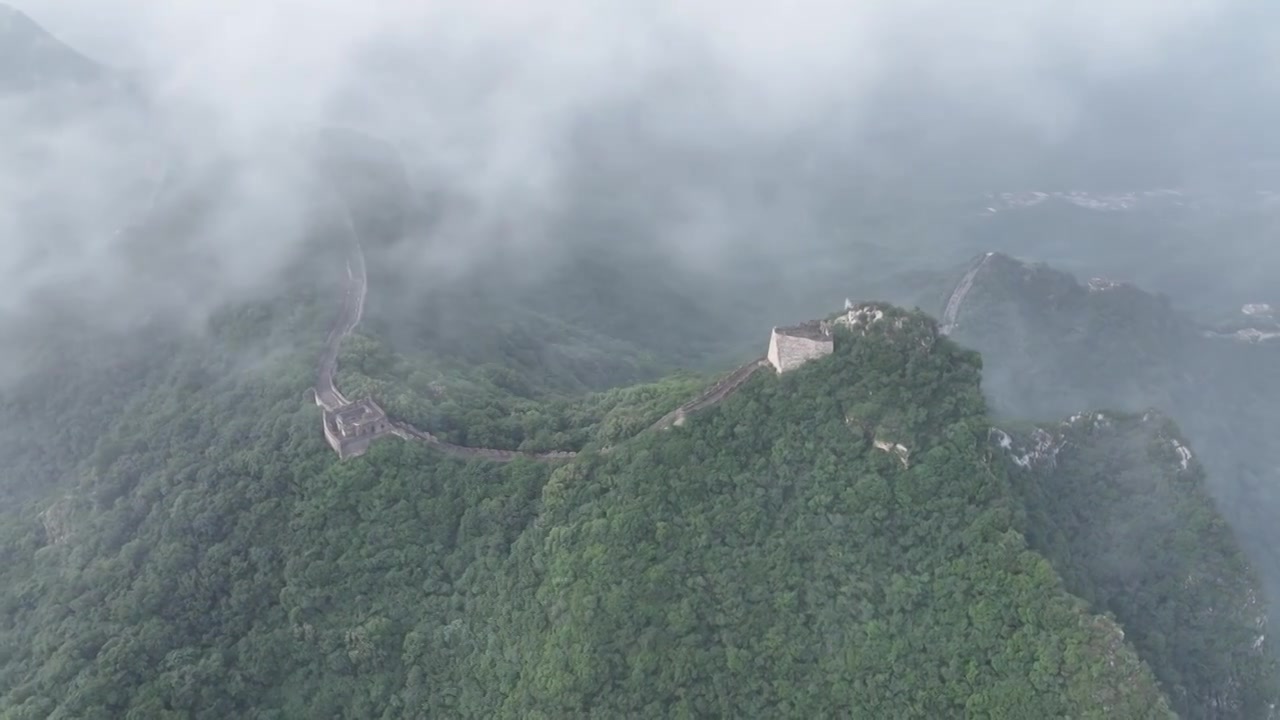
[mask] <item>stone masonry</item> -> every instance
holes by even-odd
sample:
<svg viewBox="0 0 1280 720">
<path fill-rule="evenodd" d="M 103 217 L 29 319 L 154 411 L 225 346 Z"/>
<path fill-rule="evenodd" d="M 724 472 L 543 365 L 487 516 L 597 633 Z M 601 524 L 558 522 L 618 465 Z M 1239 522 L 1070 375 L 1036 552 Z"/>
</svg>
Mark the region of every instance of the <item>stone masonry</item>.
<svg viewBox="0 0 1280 720">
<path fill-rule="evenodd" d="M 775 327 L 771 335 L 767 357 L 768 362 L 775 368 L 776 372 L 780 374 L 796 369 L 810 361 L 831 354 L 835 348 L 830 324 L 822 321 L 813 321 L 804 324 L 788 327 Z"/>
<path fill-rule="evenodd" d="M 396 429 L 390 421 L 381 407 L 369 397 L 331 411 L 325 410 L 323 414 L 323 427 L 326 440 L 342 459 L 353 457 L 363 454 L 375 439 L 396 433 Z"/>
</svg>

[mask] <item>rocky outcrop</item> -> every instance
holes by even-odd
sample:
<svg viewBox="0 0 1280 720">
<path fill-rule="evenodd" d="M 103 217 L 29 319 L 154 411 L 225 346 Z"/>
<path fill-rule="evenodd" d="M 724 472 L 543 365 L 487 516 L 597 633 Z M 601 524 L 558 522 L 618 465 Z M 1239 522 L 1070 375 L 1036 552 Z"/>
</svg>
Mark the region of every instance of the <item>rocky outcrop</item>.
<svg viewBox="0 0 1280 720">
<path fill-rule="evenodd" d="M 76 499 L 71 496 L 66 496 L 53 503 L 37 516 L 44 533 L 45 540 L 48 544 L 57 545 L 65 543 L 72 536 L 72 519 L 76 509 Z"/>
</svg>

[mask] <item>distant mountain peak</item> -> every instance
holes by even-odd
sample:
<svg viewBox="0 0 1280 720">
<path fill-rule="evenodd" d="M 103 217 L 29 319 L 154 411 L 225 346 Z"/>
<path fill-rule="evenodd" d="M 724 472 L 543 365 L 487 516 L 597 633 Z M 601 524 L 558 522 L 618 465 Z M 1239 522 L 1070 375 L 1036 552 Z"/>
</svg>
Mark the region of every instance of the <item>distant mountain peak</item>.
<svg viewBox="0 0 1280 720">
<path fill-rule="evenodd" d="M 52 36 L 31 18 L 23 12 L 8 4 L 0 3 L 0 37 L 6 37 L 11 40 L 41 36 L 56 42 Z"/>
<path fill-rule="evenodd" d="M 105 74 L 103 68 L 51 34 L 23 12 L 9 5 L 0 3 L 0 92 L 18 92 L 39 90 L 68 85 L 87 85 L 101 81 Z"/>
</svg>

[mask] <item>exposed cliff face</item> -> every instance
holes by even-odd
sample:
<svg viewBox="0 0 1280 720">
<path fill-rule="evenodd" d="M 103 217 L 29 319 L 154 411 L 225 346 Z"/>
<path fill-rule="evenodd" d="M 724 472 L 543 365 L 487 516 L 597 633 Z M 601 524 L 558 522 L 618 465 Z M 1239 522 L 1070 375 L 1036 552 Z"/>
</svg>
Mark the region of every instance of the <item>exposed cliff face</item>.
<svg viewBox="0 0 1280 720">
<path fill-rule="evenodd" d="M 1051 560 L 1071 591 L 1087 600 L 1095 612 L 1114 614 L 1143 659 L 1151 665 L 1182 718 L 1266 718 L 1280 687 L 1261 584 L 1229 528 L 1218 518 L 1198 461 L 1176 425 L 1158 412 L 1132 415 L 1088 411 L 1060 423 L 1010 432 L 992 429 L 993 448 L 1009 462 L 1015 489 L 1025 502 L 1025 532 L 1031 545 Z"/>
</svg>

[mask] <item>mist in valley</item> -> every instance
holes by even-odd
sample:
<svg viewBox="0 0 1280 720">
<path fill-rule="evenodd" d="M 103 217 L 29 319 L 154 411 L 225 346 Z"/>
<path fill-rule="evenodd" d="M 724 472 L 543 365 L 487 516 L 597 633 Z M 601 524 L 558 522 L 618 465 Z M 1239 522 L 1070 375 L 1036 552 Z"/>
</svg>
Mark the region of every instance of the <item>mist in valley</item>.
<svg viewBox="0 0 1280 720">
<path fill-rule="evenodd" d="M 486 546 L 520 548 L 515 538 L 549 505 L 598 480 L 583 463 L 538 475 L 515 464 L 511 498 L 500 471 L 440 468 L 405 453 L 403 475 L 329 464 L 312 405 L 316 358 L 345 296 L 352 242 L 359 241 L 370 294 L 338 361 L 344 392 L 377 396 L 389 412 L 460 444 L 522 451 L 622 446 L 665 402 L 763 354 L 772 327 L 828 316 L 844 299 L 887 301 L 947 319 L 951 340 L 981 352 L 984 423 L 999 423 L 1019 445 L 1006 460 L 1009 487 L 1044 514 L 1030 533 L 1073 591 L 1096 606 L 1131 610 L 1138 626 L 1167 609 L 1166 547 L 1151 539 L 1194 532 L 1205 542 L 1169 561 L 1178 573 L 1198 573 L 1194 601 L 1236 602 L 1241 658 L 1263 647 L 1252 572 L 1260 574 L 1275 617 L 1280 606 L 1280 8 L 1245 0 L 1082 0 L 1074 3 L 660 0 L 534 3 L 233 1 L 202 5 L 116 0 L 0 0 L 0 557 L 34 559 L 88 527 L 110 527 L 101 567 L 128 564 L 166 577 L 131 533 L 168 548 L 169 535 L 232 538 L 264 569 L 237 597 L 306 615 L 309 578 L 262 548 L 307 522 L 328 527 L 309 483 L 368 488 L 402 480 L 417 499 L 466 478 L 465 492 L 449 499 L 464 518 L 457 536 L 485 525 L 459 497 L 502 508 L 504 527 Z M 965 402 L 965 376 L 977 387 L 976 354 L 921 374 L 920 387 L 947 377 L 946 412 Z M 1205 650 L 1138 633 L 1137 647 L 1177 666 Z M 1063 465 L 1035 466 L 1027 448 L 1057 432 Z M 1121 497 L 1100 534 L 1079 511 L 1097 497 Z M 1092 440 L 1080 417 L 1111 417 L 1124 434 Z M 1235 558 L 1237 541 L 1253 568 L 1231 566 L 1215 580 L 1203 558 Z M 920 368 L 883 371 L 885 389 Z M 43 545 L 23 539 L 37 517 Z"/>
<path fill-rule="evenodd" d="M 849 294 L 903 298 L 898 273 L 950 269 L 980 251 L 994 250 L 1154 280 L 1159 292 L 1214 287 L 1213 301 L 1236 300 L 1236 281 L 1252 296 L 1265 284 L 1258 269 L 1274 262 L 1270 212 L 1205 209 L 1215 220 L 1086 218 L 1069 248 L 1047 242 L 1056 219 L 985 217 L 992 193 L 1073 190 L 1101 194 L 1175 188 L 1210 206 L 1225 195 L 1250 206 L 1274 179 L 1271 15 L 1253 4 L 1210 0 L 1183 4 L 1086 2 L 1052 10 L 990 2 L 958 9 L 939 2 L 836 4 L 817 0 L 783 10 L 774 4 L 662 3 L 646 7 L 574 2 L 516 8 L 506 3 L 341 5 L 226 3 L 200 9 L 142 3 L 21 2 L 16 5 L 61 41 L 39 37 L 7 67 L 17 76 L 64 75 L 58 82 L 14 84 L 0 118 L 13 160 L 4 162 L 6 273 L 14 278 L 0 304 L 11 318 L 75 287 L 82 312 L 119 307 L 114 322 L 162 308 L 193 328 L 223 303 L 269 292 L 305 246 L 313 193 L 294 166 L 309 133 L 326 125 L 355 129 L 393 147 L 413 191 L 395 265 L 413 269 L 417 287 L 464 281 L 495 270 L 536 289 L 547 272 L 593 248 L 625 245 L 650 256 L 715 318 L 747 301 L 762 323 L 814 312 Z M 156 221 L 157 199 L 186 203 L 178 251 L 139 282 L 126 228 Z M 1228 240 L 1214 236 L 1219 216 L 1249 219 Z M 1211 256 L 1222 261 L 1193 287 L 1188 271 Z M 10 46 L 39 31 L 10 19 Z M 28 111 L 43 101 L 54 105 L 51 122 Z M 77 52 L 99 64 L 86 74 Z"/>
<path fill-rule="evenodd" d="M 332 179 L 361 201 L 374 241 L 369 325 L 407 353 L 423 344 L 423 318 L 464 335 L 521 309 L 573 323 L 674 365 L 716 370 L 759 352 L 768 326 L 823 314 L 845 297 L 886 299 L 937 314 L 973 256 L 993 250 L 1158 292 L 1195 323 L 1234 318 L 1243 302 L 1271 302 L 1280 249 L 1270 240 L 1280 215 L 1275 118 L 1276 12 L 1245 1 L 1082 3 L 1060 8 L 932 2 L 733 4 L 704 0 L 645 6 L 571 2 L 519 7 L 504 3 L 223 3 L 201 9 L 128 0 L 111 5 L 26 0 L 0 12 L 0 136 L 0 242 L 4 242 L 0 327 L 9 337 L 0 376 L 16 383 L 86 336 L 110 359 L 114 341 L 126 358 L 145 327 L 199 339 L 219 311 L 280 297 L 305 274 L 309 288 L 325 285 L 322 239 L 339 214 Z M 350 163 L 324 175 L 314 160 L 336 141 Z"/>
</svg>

